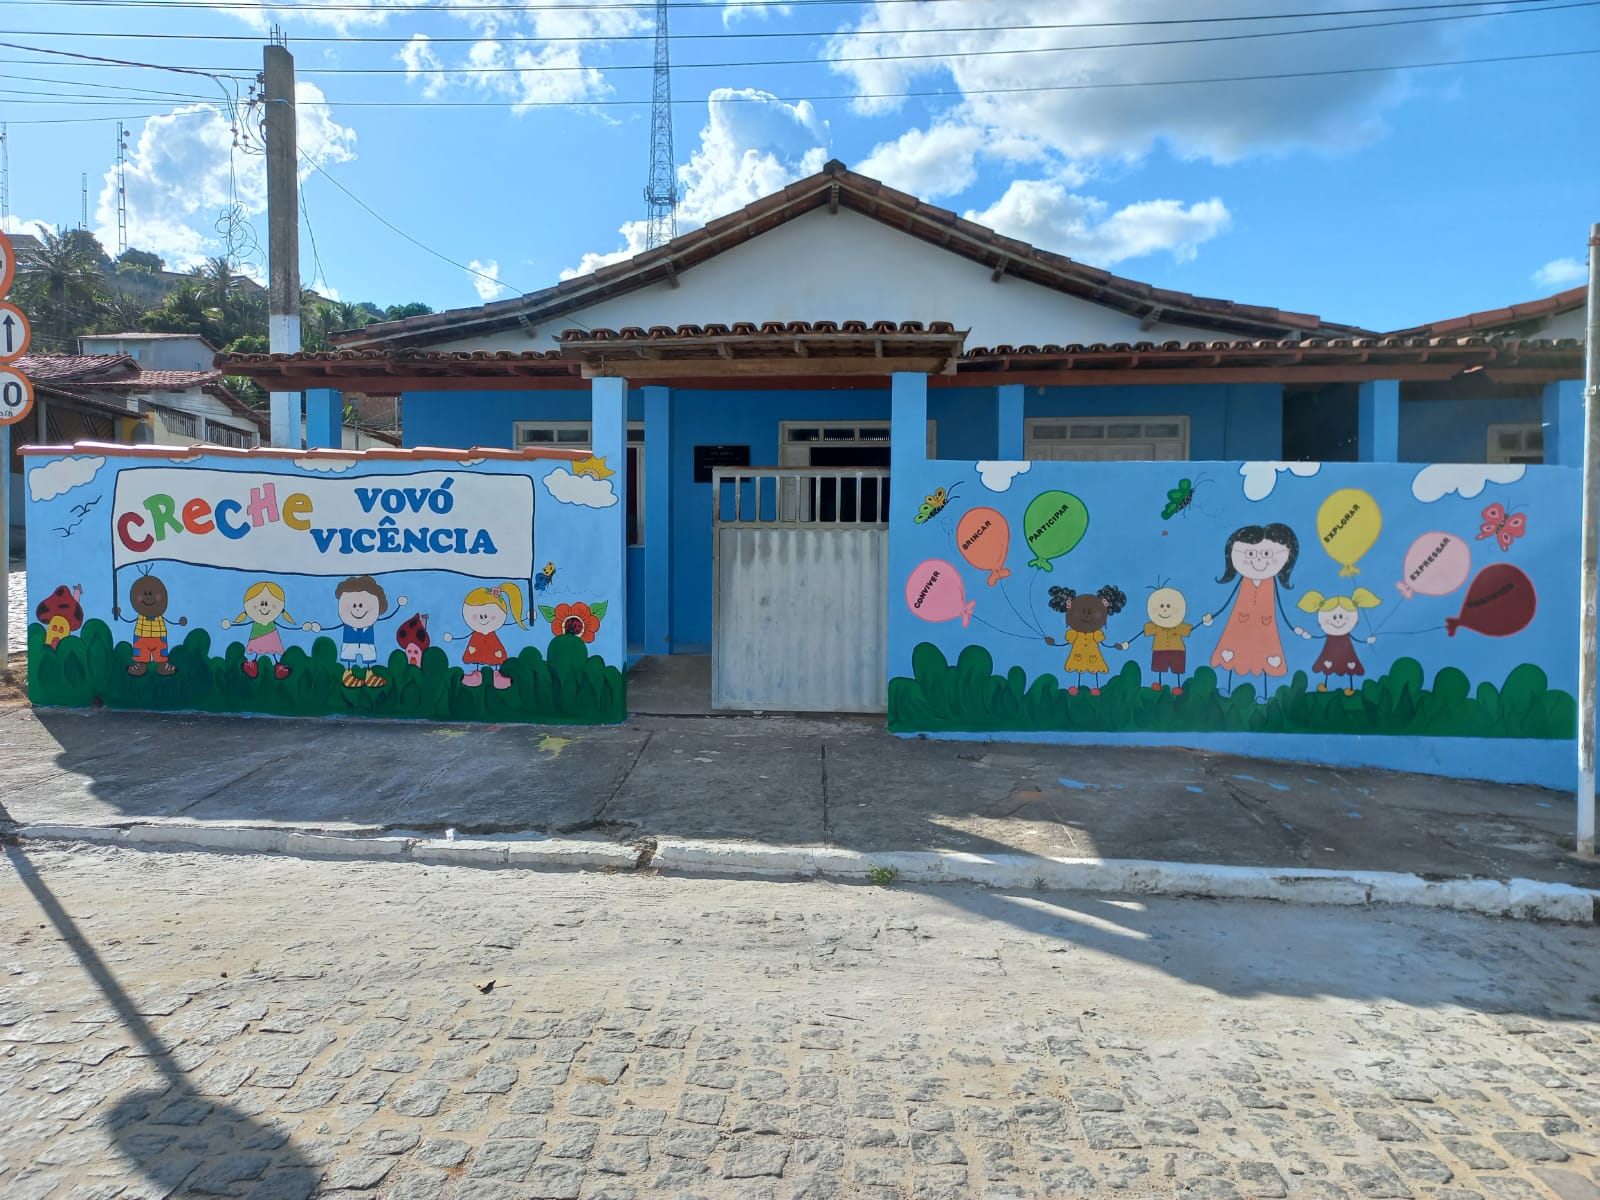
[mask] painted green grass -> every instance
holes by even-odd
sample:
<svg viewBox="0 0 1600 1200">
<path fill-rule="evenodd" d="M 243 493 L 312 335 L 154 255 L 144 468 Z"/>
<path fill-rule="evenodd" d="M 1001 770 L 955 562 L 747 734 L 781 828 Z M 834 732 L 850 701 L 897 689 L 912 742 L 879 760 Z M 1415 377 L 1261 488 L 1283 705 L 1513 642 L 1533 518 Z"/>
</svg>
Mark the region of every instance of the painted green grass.
<svg viewBox="0 0 1600 1200">
<path fill-rule="evenodd" d="M 1318 693 L 1304 671 L 1272 684 L 1271 697 L 1261 704 L 1256 684 L 1237 682 L 1229 696 L 1219 693 L 1215 671 L 1202 666 L 1185 683 L 1181 697 L 1146 686 L 1138 663 L 1129 662 L 1092 697 L 1086 689 L 1071 697 L 1054 674 L 1043 674 L 1030 682 L 1021 666 L 997 676 L 990 653 L 980 646 L 966 647 L 952 666 L 936 646 L 922 642 L 913 652 L 913 677 L 894 677 L 888 684 L 888 725 L 893 732 L 1258 732 L 1570 740 L 1577 735 L 1577 705 L 1573 696 L 1550 688 L 1544 671 L 1528 663 L 1514 668 L 1500 687 L 1484 682 L 1473 693 L 1469 678 L 1455 667 L 1441 670 L 1428 690 L 1420 662 L 1399 658 L 1385 676 L 1365 679 L 1352 696 L 1340 690 Z"/>
<path fill-rule="evenodd" d="M 309 655 L 297 647 L 288 648 L 281 658 L 292 674 L 281 681 L 269 669 L 253 680 L 243 673 L 243 643 L 232 641 L 215 658 L 209 632 L 196 628 L 168 652 L 176 674 L 131 676 L 126 670 L 133 657 L 130 642 L 115 641 L 107 623 L 93 618 L 53 648 L 45 646 L 43 625 L 29 625 L 29 697 L 37 705 L 297 716 L 354 716 L 459 721 L 593 724 L 622 722 L 626 717 L 625 678 L 619 669 L 590 654 L 581 638 L 563 635 L 552 638 L 545 653 L 528 646 L 503 668 L 512 688 L 463 687 L 461 667 L 451 666 L 443 650 L 431 646 L 414 667 L 397 647 L 381 671 L 390 681 L 383 688 L 345 688 L 335 641 L 317 637 Z"/>
</svg>

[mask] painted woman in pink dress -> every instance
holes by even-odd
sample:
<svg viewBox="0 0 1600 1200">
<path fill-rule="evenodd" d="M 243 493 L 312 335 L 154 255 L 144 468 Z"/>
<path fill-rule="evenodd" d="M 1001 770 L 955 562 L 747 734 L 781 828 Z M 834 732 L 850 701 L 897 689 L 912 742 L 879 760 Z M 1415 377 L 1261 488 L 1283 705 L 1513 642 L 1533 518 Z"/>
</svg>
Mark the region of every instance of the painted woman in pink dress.
<svg viewBox="0 0 1600 1200">
<path fill-rule="evenodd" d="M 1218 583 L 1236 582 L 1233 591 L 1219 611 L 1231 610 L 1209 664 L 1228 673 L 1227 690 L 1231 693 L 1234 675 L 1282 677 L 1287 669 L 1278 623 L 1279 614 L 1291 629 L 1294 624 L 1276 591 L 1279 583 L 1287 590 L 1298 553 L 1298 539 L 1288 526 L 1279 523 L 1240 527 L 1229 537 L 1225 550 L 1225 570 Z M 1206 613 L 1201 621 L 1210 627 L 1216 614 Z M 1261 699 L 1267 699 L 1265 686 Z"/>
</svg>

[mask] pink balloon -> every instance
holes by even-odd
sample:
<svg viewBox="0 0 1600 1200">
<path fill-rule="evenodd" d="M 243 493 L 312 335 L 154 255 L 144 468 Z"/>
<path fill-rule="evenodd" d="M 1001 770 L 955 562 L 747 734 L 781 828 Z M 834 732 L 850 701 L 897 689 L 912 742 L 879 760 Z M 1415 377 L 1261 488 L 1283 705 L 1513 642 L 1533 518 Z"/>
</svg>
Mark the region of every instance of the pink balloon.
<svg viewBox="0 0 1600 1200">
<path fill-rule="evenodd" d="M 944 560 L 930 559 L 920 564 L 909 576 L 906 587 L 906 602 L 914 615 L 931 622 L 943 622 L 959 617 L 964 628 L 968 626 L 975 607 L 974 602 L 966 600 L 963 582 L 956 568 Z"/>
<path fill-rule="evenodd" d="M 1413 542 L 1404 559 L 1403 578 L 1396 584 L 1403 598 L 1410 599 L 1416 594 L 1443 596 L 1455 591 L 1464 584 L 1471 570 L 1471 551 L 1467 543 L 1455 535 L 1437 531 L 1423 534 Z"/>
</svg>

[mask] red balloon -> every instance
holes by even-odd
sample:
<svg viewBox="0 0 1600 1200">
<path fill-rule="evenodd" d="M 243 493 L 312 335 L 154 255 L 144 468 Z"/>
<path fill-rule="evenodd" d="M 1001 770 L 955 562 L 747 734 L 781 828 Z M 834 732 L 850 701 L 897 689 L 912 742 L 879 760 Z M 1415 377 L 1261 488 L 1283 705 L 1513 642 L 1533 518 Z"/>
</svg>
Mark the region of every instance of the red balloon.
<svg viewBox="0 0 1600 1200">
<path fill-rule="evenodd" d="M 1494 563 L 1482 569 L 1472 581 L 1459 616 L 1445 620 L 1448 635 L 1454 636 L 1458 628 L 1472 629 L 1488 636 L 1501 637 L 1512 635 L 1527 627 L 1535 615 L 1537 600 L 1532 580 L 1519 568 L 1507 563 Z"/>
</svg>

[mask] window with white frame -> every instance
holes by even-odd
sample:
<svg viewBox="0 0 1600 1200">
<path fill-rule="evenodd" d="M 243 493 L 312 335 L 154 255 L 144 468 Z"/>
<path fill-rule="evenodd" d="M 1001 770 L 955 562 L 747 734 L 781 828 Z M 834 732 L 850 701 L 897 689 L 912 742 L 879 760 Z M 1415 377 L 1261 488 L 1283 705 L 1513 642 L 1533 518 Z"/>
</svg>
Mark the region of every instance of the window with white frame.
<svg viewBox="0 0 1600 1200">
<path fill-rule="evenodd" d="M 1102 417 L 1085 416 L 1030 418 L 1025 423 L 1025 457 L 1030 460 L 1047 461 L 1183 461 L 1189 458 L 1190 425 L 1188 416 Z"/>
<path fill-rule="evenodd" d="M 1488 426 L 1488 442 L 1486 462 L 1492 464 L 1541 464 L 1544 460 L 1544 431 L 1541 423 L 1537 422 L 1492 424 Z"/>
<path fill-rule="evenodd" d="M 214 445 L 238 448 L 252 448 L 257 440 L 251 432 L 233 427 L 207 418 L 205 422 L 205 441 Z"/>
<path fill-rule="evenodd" d="M 888 465 L 890 437 L 890 422 L 848 422 L 782 421 L 780 425 L 780 466 L 789 467 L 825 466 L 848 465 Z M 929 458 L 936 457 L 936 422 L 928 419 L 926 451 Z"/>
<path fill-rule="evenodd" d="M 517 448 L 550 448 L 574 450 L 592 450 L 592 426 L 590 422 L 570 422 L 526 421 L 514 423 L 514 443 Z M 629 422 L 627 432 L 626 461 L 627 543 L 631 547 L 643 545 L 643 512 L 644 428 L 642 422 Z"/>
</svg>

